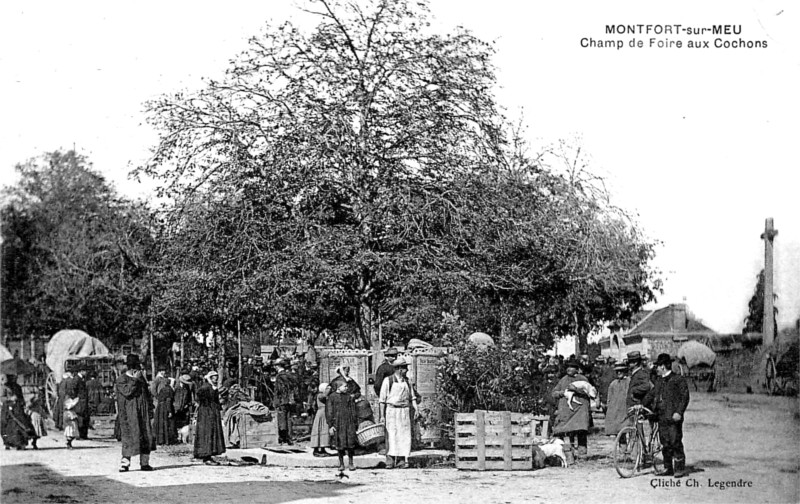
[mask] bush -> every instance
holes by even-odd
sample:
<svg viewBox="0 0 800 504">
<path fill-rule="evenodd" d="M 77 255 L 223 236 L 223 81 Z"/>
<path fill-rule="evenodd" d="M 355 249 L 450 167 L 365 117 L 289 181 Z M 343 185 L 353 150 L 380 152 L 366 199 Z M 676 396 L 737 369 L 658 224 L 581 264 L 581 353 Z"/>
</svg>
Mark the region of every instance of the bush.
<svg viewBox="0 0 800 504">
<path fill-rule="evenodd" d="M 540 352 L 537 348 L 507 348 L 499 346 L 479 347 L 469 343 L 460 343 L 453 347 L 451 353 L 440 362 L 438 369 L 438 402 L 442 408 L 442 422 L 451 424 L 454 413 L 463 412 L 471 412 L 477 409 L 543 414 L 546 408 L 545 399 L 545 377 L 538 367 Z"/>
</svg>

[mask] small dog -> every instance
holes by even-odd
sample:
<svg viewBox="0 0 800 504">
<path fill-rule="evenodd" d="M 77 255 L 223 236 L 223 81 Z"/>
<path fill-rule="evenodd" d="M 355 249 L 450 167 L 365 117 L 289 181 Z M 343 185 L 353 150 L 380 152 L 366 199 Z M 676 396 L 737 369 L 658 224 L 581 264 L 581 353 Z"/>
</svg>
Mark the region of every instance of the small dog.
<svg viewBox="0 0 800 504">
<path fill-rule="evenodd" d="M 189 424 L 191 425 L 186 425 L 182 427 L 178 430 L 178 438 L 181 443 L 193 443 L 194 424 Z"/>
<path fill-rule="evenodd" d="M 554 438 L 542 444 L 533 445 L 534 468 L 543 468 L 547 459 L 553 457 L 557 458 L 561 467 L 567 467 L 567 460 L 564 451 L 564 441 L 558 438 Z"/>
</svg>

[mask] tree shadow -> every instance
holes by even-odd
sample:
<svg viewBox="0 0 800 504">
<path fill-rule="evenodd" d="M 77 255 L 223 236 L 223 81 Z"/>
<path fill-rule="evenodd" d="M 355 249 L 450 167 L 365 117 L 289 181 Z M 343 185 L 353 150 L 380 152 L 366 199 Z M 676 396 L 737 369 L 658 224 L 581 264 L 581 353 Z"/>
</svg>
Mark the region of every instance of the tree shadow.
<svg viewBox="0 0 800 504">
<path fill-rule="evenodd" d="M 196 504 L 208 502 L 257 502 L 267 504 L 275 504 L 304 499 L 331 499 L 345 489 L 362 485 L 334 480 L 272 481 L 257 480 L 245 481 L 179 484 L 156 486 L 137 486 L 103 476 L 66 477 L 41 464 L 4 465 L 0 475 L 1 501 L 5 504 L 38 502 L 47 503 L 107 502 L 128 503 L 148 503 L 157 502 L 163 504 L 192 502 Z M 188 467 L 184 465 L 166 466 L 167 469 Z"/>
</svg>

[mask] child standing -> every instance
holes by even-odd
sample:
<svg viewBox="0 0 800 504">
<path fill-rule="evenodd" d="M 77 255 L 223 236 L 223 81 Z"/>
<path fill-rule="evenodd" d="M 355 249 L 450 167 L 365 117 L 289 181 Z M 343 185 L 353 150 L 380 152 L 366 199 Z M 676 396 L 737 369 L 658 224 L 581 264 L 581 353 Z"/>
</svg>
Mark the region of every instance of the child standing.
<svg viewBox="0 0 800 504">
<path fill-rule="evenodd" d="M 72 449 L 72 442 L 78 435 L 78 416 L 74 410 L 80 399 L 76 397 L 66 399 L 64 403 L 64 414 L 63 418 L 64 434 L 66 438 L 67 448 Z"/>
<path fill-rule="evenodd" d="M 313 455 L 316 457 L 324 457 L 329 455 L 324 448 L 330 446 L 330 441 L 329 426 L 326 419 L 326 409 L 325 405 L 328 392 L 328 383 L 321 383 L 318 388 L 316 399 L 317 410 L 312 427 L 310 445 L 313 449 Z"/>
</svg>

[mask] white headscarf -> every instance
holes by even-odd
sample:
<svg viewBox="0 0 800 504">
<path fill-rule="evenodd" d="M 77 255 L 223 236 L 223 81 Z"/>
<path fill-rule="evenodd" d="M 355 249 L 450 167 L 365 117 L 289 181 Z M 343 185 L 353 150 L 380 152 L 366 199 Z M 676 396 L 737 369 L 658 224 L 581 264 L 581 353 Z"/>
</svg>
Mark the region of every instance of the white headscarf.
<svg viewBox="0 0 800 504">
<path fill-rule="evenodd" d="M 217 386 L 212 382 L 211 382 L 210 378 L 214 376 L 218 376 L 218 373 L 215 371 L 211 371 L 204 376 L 204 380 L 208 382 L 214 389 L 217 389 Z"/>
</svg>

